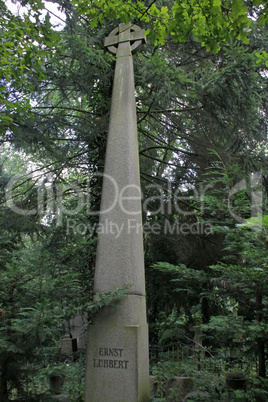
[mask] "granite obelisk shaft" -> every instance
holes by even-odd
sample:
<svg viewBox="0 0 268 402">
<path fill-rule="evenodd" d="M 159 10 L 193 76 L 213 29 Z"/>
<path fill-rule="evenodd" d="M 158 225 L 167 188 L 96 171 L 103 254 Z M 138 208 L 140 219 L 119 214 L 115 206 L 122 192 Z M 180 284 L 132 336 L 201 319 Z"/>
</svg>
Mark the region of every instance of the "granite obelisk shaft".
<svg viewBox="0 0 268 402">
<path fill-rule="evenodd" d="M 136 25 L 120 24 L 106 39 L 107 48 L 116 54 L 116 61 L 107 145 L 99 227 L 99 237 L 97 251 L 94 286 L 94 294 L 120 288 L 130 283 L 127 299 L 121 300 L 115 304 L 104 308 L 96 314 L 88 331 L 87 360 L 85 402 L 149 402 L 148 332 L 146 315 L 144 266 L 141 203 L 135 93 L 132 51 L 140 45 L 145 35 Z"/>
</svg>

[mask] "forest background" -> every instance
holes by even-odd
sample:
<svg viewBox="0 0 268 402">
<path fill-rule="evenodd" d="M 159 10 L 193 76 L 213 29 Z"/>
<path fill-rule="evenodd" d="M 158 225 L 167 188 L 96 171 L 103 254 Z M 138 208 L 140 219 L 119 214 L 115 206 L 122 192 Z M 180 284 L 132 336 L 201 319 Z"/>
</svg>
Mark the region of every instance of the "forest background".
<svg viewBox="0 0 268 402">
<path fill-rule="evenodd" d="M 25 1 L 12 2 L 18 9 L 11 12 L 4 1 L 0 1 L 0 106 L 0 130 L 1 162 L 0 166 L 1 222 L 0 245 L 0 393 L 2 401 L 41 393 L 40 382 L 57 361 L 59 342 L 72 318 L 79 314 L 85 316 L 85 327 L 96 309 L 123 297 L 124 290 L 118 289 L 102 296 L 98 306 L 91 301 L 98 227 L 98 218 L 113 76 L 114 57 L 104 50 L 104 38 L 121 22 L 134 22 L 146 31 L 148 41 L 134 58 L 142 192 L 148 317 L 151 348 L 161 352 L 160 363 L 151 358 L 151 372 L 158 376 L 160 397 L 162 380 L 173 375 L 190 375 L 197 379 L 196 389 L 209 392 L 213 400 L 227 397 L 224 377 L 227 371 L 241 369 L 250 379 L 246 397 L 242 390 L 235 391 L 237 400 L 267 400 L 267 306 L 268 274 L 267 251 L 268 244 L 267 101 L 268 46 L 266 2 L 237 0 L 111 1 Z M 69 396 L 75 401 L 83 400 L 83 384 L 84 356 L 82 351 L 77 361 L 66 368 L 69 374 Z M 166 355 L 175 345 L 188 358 L 170 362 Z"/>
</svg>

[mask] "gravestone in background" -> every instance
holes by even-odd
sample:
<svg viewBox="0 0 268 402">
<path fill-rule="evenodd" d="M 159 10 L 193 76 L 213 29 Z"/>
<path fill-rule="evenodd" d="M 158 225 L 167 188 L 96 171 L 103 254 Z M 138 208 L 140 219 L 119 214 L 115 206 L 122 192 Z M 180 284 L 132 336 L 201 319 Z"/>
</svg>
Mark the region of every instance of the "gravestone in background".
<svg viewBox="0 0 268 402">
<path fill-rule="evenodd" d="M 132 52 L 138 48 L 145 39 L 144 33 L 138 26 L 130 24 L 120 24 L 105 40 L 105 46 L 116 55 L 116 61 L 107 145 L 99 227 L 99 236 L 96 261 L 94 288 L 94 294 L 123 287 L 127 284 L 132 284 L 127 298 L 98 312 L 88 330 L 85 402 L 149 402 L 149 378 L 148 333 L 146 317 L 144 267 L 144 255 L 143 248 L 139 162 L 134 79 Z"/>
</svg>

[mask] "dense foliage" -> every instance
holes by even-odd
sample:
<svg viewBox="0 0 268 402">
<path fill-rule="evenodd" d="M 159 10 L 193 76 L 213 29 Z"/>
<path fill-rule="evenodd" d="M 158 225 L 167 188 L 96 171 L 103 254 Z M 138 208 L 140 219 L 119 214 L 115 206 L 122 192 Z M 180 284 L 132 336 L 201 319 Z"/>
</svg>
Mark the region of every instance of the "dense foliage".
<svg viewBox="0 0 268 402">
<path fill-rule="evenodd" d="M 47 365 L 58 359 L 59 340 L 72 318 L 81 312 L 88 322 L 96 309 L 122 297 L 123 290 L 112 290 L 95 305 L 91 300 L 101 183 L 108 126 L 114 58 L 104 50 L 104 39 L 120 21 L 132 21 L 147 30 L 148 42 L 134 57 L 143 209 L 148 316 L 151 348 L 160 352 L 162 358 L 179 345 L 182 350 L 181 362 L 152 367 L 153 374 L 163 379 L 170 374 L 195 375 L 197 390 L 207 390 L 215 400 L 226 396 L 222 378 L 227 370 L 239 368 L 251 378 L 250 400 L 265 400 L 267 361 L 267 248 L 268 241 L 267 206 L 268 185 L 267 162 L 267 3 L 259 1 L 194 1 L 58 1 L 58 11 L 48 12 L 49 4 L 35 1 L 16 2 L 26 7 L 12 14 L 4 2 L 0 0 L 1 73 L 0 77 L 1 157 L 0 175 L 1 219 L 0 252 L 0 400 L 29 397 L 29 381 L 34 383 L 35 371 L 42 373 Z M 83 374 L 83 359 L 69 368 L 69 396 L 77 401 L 72 386 L 73 369 Z M 219 380 L 211 373 L 216 370 L 211 360 L 220 362 Z M 57 29 L 53 13 L 63 25 L 62 30 Z M 246 400 L 243 393 L 236 398 Z M 194 354 L 200 356 L 197 364 Z"/>
</svg>

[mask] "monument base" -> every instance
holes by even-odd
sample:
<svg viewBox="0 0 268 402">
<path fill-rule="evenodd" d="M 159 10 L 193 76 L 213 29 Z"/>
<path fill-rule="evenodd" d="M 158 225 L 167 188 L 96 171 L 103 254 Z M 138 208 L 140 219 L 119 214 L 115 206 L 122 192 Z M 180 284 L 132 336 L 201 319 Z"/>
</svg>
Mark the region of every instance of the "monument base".
<svg viewBox="0 0 268 402">
<path fill-rule="evenodd" d="M 127 299 L 121 300 L 118 304 L 106 307 L 96 315 L 93 325 L 89 326 L 88 333 L 87 368 L 85 394 L 85 402 L 148 402 L 150 398 L 149 367 L 148 360 L 148 328 L 144 314 L 145 296 L 130 295 Z"/>
</svg>

